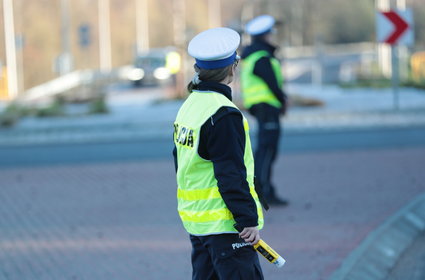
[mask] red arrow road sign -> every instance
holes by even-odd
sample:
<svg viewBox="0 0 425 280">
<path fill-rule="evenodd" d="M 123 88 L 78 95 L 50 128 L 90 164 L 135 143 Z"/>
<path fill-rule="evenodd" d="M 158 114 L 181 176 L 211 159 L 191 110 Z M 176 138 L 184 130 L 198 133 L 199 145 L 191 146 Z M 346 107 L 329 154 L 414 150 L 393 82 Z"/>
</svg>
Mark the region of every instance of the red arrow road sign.
<svg viewBox="0 0 425 280">
<path fill-rule="evenodd" d="M 390 20 L 394 25 L 395 29 L 391 35 L 385 40 L 385 43 L 391 44 L 395 44 L 397 41 L 409 27 L 408 23 L 395 12 L 394 11 L 391 11 L 387 12 L 383 12 L 382 14 Z"/>
</svg>

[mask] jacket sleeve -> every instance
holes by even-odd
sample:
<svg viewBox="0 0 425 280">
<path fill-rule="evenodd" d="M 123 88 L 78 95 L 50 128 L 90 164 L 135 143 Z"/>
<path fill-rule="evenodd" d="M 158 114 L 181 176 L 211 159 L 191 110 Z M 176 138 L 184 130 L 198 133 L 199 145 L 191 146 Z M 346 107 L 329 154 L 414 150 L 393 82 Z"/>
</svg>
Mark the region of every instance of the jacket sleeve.
<svg viewBox="0 0 425 280">
<path fill-rule="evenodd" d="M 256 63 L 254 67 L 254 74 L 260 77 L 269 87 L 273 93 L 283 106 L 286 104 L 286 100 L 287 98 L 280 85 L 279 85 L 274 72 L 269 58 L 267 57 L 261 57 Z"/>
<path fill-rule="evenodd" d="M 245 135 L 241 113 L 235 109 L 232 111 L 231 109 L 226 113 L 218 118 L 215 114 L 213 122 L 211 122 L 206 138 L 206 148 L 210 159 L 213 163 L 215 176 L 218 182 L 219 191 L 226 205 L 233 215 L 236 222 L 236 228 L 241 229 L 258 225 L 258 221 L 257 208 L 254 200 L 250 192 L 248 183 L 246 179 L 246 169 L 244 161 L 245 139 Z"/>
</svg>

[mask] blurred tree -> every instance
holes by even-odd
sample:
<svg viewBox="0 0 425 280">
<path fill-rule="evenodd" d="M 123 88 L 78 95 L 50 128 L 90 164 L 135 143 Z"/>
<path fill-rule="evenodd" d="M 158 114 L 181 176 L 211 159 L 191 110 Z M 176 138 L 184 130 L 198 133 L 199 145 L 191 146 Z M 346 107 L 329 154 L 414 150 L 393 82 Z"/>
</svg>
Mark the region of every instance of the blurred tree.
<svg viewBox="0 0 425 280">
<path fill-rule="evenodd" d="M 374 0 L 368 0 L 346 1 L 330 0 L 326 0 L 328 8 L 322 9 L 321 20 L 323 24 L 323 29 L 321 32 L 327 44 L 360 42 L 369 41 L 374 41 L 375 25 L 375 17 Z"/>
<path fill-rule="evenodd" d="M 208 6 L 207 1 L 209 0 L 195 1 L 191 0 L 186 2 L 187 9 L 186 13 L 187 21 L 187 26 L 189 30 L 192 34 L 187 35 L 193 35 L 205 29 L 209 28 L 208 10 Z"/>
<path fill-rule="evenodd" d="M 150 43 L 152 48 L 171 45 L 173 44 L 173 9 L 172 0 L 149 0 L 148 2 L 150 11 L 149 24 L 149 29 Z"/>
<path fill-rule="evenodd" d="M 135 1 L 110 0 L 111 2 L 111 26 L 112 56 L 112 66 L 117 67 L 128 64 L 132 64 L 136 51 L 136 15 L 135 11 L 136 11 Z"/>
<path fill-rule="evenodd" d="M 341 0 L 234 0 L 221 2 L 222 21 L 223 25 L 231 24 L 233 28 L 237 28 L 241 18 L 241 14 L 247 4 L 254 3 L 253 16 L 263 13 L 269 13 L 285 22 L 283 38 L 290 45 L 312 45 L 319 34 L 326 44 L 374 41 L 375 25 L 375 11 L 374 0 L 359 0 L 355 1 Z M 60 42 L 60 0 L 14 0 L 16 34 L 23 39 L 23 69 L 26 89 L 55 78 L 54 63 L 61 51 Z M 70 0 L 71 47 L 74 69 L 95 69 L 99 67 L 98 40 L 98 24 L 97 1 L 91 0 Z M 135 0 L 110 0 L 111 12 L 111 34 L 113 67 L 132 63 L 135 54 L 136 38 L 136 17 Z M 151 47 L 162 47 L 172 45 L 174 41 L 173 35 L 173 0 L 148 0 L 149 10 L 149 36 Z M 190 37 L 202 30 L 208 28 L 208 0 L 184 0 L 186 4 L 186 35 Z M 413 8 L 415 23 L 416 49 L 421 50 L 425 49 L 425 33 L 421 31 L 425 28 L 425 9 L 424 0 L 406 0 L 407 6 Z M 79 29 L 83 24 L 90 27 L 90 44 L 83 48 L 79 43 Z M 0 62 L 5 63 L 3 18 L 2 5 L 0 5 Z"/>
<path fill-rule="evenodd" d="M 24 82 L 25 88 L 29 88 L 54 78 L 56 75 L 54 72 L 54 63 L 61 51 L 60 40 L 60 1 L 34 0 L 30 1 L 20 0 L 15 0 L 15 18 L 17 22 L 17 27 L 21 32 L 25 39 L 25 44 L 23 54 Z"/>
</svg>

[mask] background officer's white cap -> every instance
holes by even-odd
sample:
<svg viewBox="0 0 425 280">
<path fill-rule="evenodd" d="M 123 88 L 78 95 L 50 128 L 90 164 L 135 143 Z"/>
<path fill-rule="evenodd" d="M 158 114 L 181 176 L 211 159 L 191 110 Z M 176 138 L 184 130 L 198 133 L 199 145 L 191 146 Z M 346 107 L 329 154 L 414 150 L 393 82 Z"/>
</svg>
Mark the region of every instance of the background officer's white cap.
<svg viewBox="0 0 425 280">
<path fill-rule="evenodd" d="M 275 19 L 272 16 L 268 15 L 262 15 L 253 19 L 247 23 L 245 29 L 247 33 L 253 36 L 256 36 L 267 33 L 271 31 L 275 23 Z"/>
<path fill-rule="evenodd" d="M 204 69 L 213 69 L 222 68 L 232 64 L 237 58 L 236 51 L 240 43 L 240 37 L 237 32 L 229 28 L 223 28 L 218 28 L 209 29 L 198 34 L 191 40 L 188 46 L 188 51 L 189 55 L 195 58 L 197 66 Z"/>
</svg>

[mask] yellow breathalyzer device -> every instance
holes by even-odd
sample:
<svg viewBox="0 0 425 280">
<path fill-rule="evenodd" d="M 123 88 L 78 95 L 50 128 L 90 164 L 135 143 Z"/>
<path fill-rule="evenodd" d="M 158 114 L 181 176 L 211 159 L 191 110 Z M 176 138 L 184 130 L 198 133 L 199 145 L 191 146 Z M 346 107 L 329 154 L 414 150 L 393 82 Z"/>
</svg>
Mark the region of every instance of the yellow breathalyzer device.
<svg viewBox="0 0 425 280">
<path fill-rule="evenodd" d="M 283 258 L 277 253 L 266 243 L 262 240 L 260 239 L 258 243 L 254 245 L 253 244 L 254 249 L 258 251 L 259 253 L 271 263 L 275 264 L 278 267 L 282 267 L 285 263 L 286 262 L 284 258 Z"/>
</svg>

